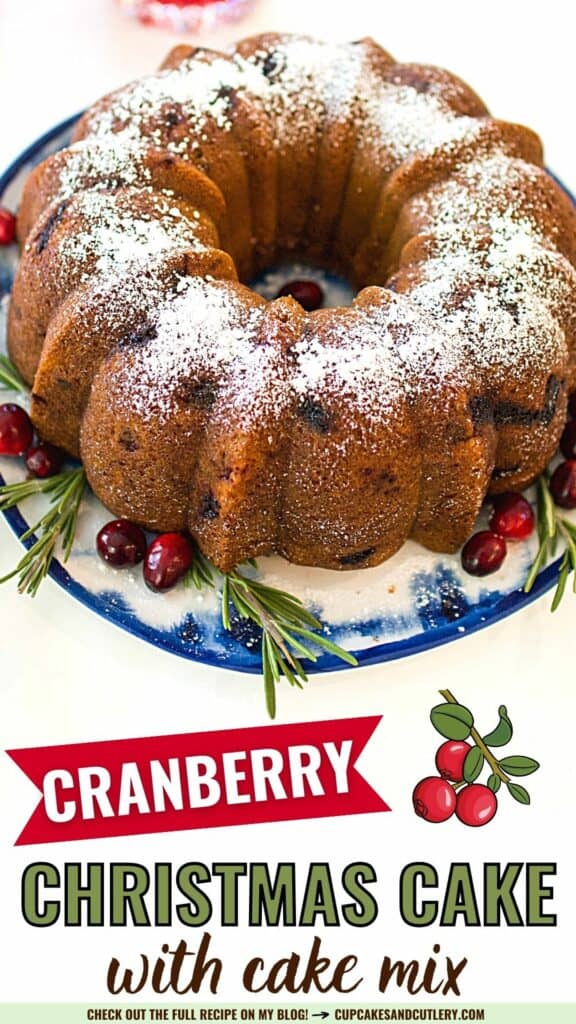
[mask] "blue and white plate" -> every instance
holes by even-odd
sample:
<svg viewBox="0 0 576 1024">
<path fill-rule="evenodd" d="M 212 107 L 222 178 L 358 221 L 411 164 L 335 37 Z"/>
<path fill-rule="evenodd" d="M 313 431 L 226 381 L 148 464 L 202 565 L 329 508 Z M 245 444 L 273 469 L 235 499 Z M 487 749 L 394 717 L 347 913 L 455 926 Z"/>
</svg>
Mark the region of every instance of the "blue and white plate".
<svg viewBox="0 0 576 1024">
<path fill-rule="evenodd" d="M 463 573 L 458 556 L 436 555 L 409 541 L 394 558 L 380 567 L 343 573 L 294 566 L 279 557 L 259 559 L 259 574 L 267 583 L 284 588 L 300 597 L 325 623 L 326 634 L 356 655 L 360 664 L 371 664 L 403 657 L 455 640 L 515 612 L 551 588 L 557 580 L 559 560 L 542 570 L 530 595 L 521 589 L 536 551 L 536 540 L 512 546 L 503 569 L 488 580 L 477 580 Z M 167 651 L 189 659 L 248 672 L 261 671 L 259 635 L 252 626 L 238 619 L 229 634 L 221 628 L 216 595 L 180 587 L 165 595 L 155 595 L 145 587 L 139 570 L 114 571 L 103 564 L 95 551 L 95 538 L 99 528 L 111 516 L 92 495 L 82 504 L 75 550 L 65 567 L 56 560 L 51 569 L 52 578 L 74 598 L 119 627 Z M 58 126 L 30 146 L 0 178 L 1 203 L 16 210 L 24 180 L 33 165 L 68 143 L 74 118 Z M 0 249 L 0 350 L 4 350 L 7 301 L 17 257 L 16 246 Z M 45 506 L 42 498 L 27 502 L 24 508 L 6 513 L 8 524 L 20 536 Z M 349 301 L 348 286 L 316 271 L 334 304 Z M 275 294 L 281 280 L 294 275 L 295 267 L 265 275 L 257 287 L 265 296 Z M 7 482 L 23 478 L 21 461 L 0 458 L 0 472 Z M 345 667 L 340 660 L 324 654 L 311 670 L 326 671 Z"/>
</svg>

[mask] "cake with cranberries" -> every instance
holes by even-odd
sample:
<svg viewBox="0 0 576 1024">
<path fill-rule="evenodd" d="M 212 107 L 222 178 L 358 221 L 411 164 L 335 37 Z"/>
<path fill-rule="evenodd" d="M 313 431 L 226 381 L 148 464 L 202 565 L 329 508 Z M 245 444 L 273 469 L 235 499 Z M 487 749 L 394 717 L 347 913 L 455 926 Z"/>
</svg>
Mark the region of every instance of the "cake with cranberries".
<svg viewBox="0 0 576 1024">
<path fill-rule="evenodd" d="M 22 253 L 10 307 L 9 354 L 33 389 L 32 416 L 41 437 L 81 457 L 94 492 L 113 513 L 158 531 L 189 530 L 207 556 L 223 571 L 257 554 L 279 552 L 294 562 L 337 569 L 377 565 L 412 537 L 436 551 L 454 551 L 467 539 L 486 493 L 523 488 L 540 474 L 555 451 L 566 417 L 567 397 L 576 385 L 576 216 L 572 204 L 543 168 L 540 139 L 529 129 L 493 119 L 468 85 L 439 68 L 397 63 L 371 39 L 337 46 L 301 36 L 266 34 L 245 40 L 226 53 L 178 46 L 159 71 L 101 99 L 79 120 L 72 144 L 37 167 L 26 182 L 18 222 Z M 267 302 L 247 286 L 257 272 L 275 263 L 297 257 L 344 273 L 359 290 L 352 306 L 307 312 L 290 297 Z"/>
</svg>

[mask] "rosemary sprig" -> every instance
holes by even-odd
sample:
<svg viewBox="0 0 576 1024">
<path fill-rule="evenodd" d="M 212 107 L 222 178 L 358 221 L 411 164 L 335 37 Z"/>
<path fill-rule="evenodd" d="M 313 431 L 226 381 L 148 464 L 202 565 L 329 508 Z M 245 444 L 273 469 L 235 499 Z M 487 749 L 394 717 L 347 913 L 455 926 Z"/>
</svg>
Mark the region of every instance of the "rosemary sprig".
<svg viewBox="0 0 576 1024">
<path fill-rule="evenodd" d="M 16 368 L 6 355 L 0 353 L 0 389 L 28 393 L 28 388 Z"/>
<path fill-rule="evenodd" d="M 0 511 L 4 511 L 18 504 L 26 498 L 38 493 L 50 495 L 51 508 L 34 525 L 30 526 L 20 538 L 24 542 L 35 536 L 35 541 L 25 553 L 14 570 L 0 579 L 0 584 L 18 575 L 18 591 L 35 596 L 41 583 L 48 573 L 58 544 L 62 545 L 62 559 L 66 562 L 72 550 L 81 500 L 86 486 L 86 477 L 83 468 L 65 471 L 50 478 L 25 481 L 0 487 Z"/>
<path fill-rule="evenodd" d="M 262 632 L 262 658 L 266 705 L 271 719 L 276 715 L 276 685 L 283 676 L 292 685 L 300 688 L 308 679 L 300 659 L 305 658 L 313 662 L 318 660 L 318 649 L 331 653 L 352 666 L 357 665 L 357 659 L 322 634 L 322 623 L 293 595 L 263 583 L 247 575 L 238 567 L 222 576 L 221 601 L 221 615 L 224 628 L 229 632 L 232 627 L 231 612 L 233 608 L 241 618 L 252 621 Z M 203 585 L 215 586 L 214 566 L 198 551 L 187 581 L 200 589 Z"/>
<path fill-rule="evenodd" d="M 570 573 L 574 573 L 573 590 L 576 594 L 576 525 L 560 515 L 551 495 L 546 474 L 538 480 L 537 491 L 537 517 L 539 541 L 539 548 L 523 589 L 527 594 L 531 591 L 540 572 L 551 558 L 555 556 L 559 542 L 563 541 L 566 546 L 564 554 L 560 564 L 558 580 L 551 608 L 553 612 L 557 610 L 565 594 Z"/>
</svg>

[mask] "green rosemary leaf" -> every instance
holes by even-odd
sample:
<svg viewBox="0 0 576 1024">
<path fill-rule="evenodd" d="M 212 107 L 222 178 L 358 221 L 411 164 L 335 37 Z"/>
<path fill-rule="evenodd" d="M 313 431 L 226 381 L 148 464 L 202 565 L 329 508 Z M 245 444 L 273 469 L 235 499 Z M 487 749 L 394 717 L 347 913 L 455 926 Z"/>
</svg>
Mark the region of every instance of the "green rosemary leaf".
<svg viewBox="0 0 576 1024">
<path fill-rule="evenodd" d="M 229 582 L 229 592 L 231 601 L 239 615 L 243 618 L 252 619 L 259 623 L 259 617 L 258 613 L 249 602 L 244 599 L 244 594 L 234 584 Z"/>
<path fill-rule="evenodd" d="M 570 571 L 570 559 L 569 559 L 568 550 L 563 557 L 559 571 L 558 583 L 555 592 L 551 608 L 551 612 L 555 612 L 558 608 L 564 596 Z"/>
<path fill-rule="evenodd" d="M 576 524 L 564 519 L 560 521 L 562 528 L 576 541 Z"/>
<path fill-rule="evenodd" d="M 5 354 L 0 354 L 0 389 L 27 393 L 28 389 L 20 374 L 14 365 Z"/>
<path fill-rule="evenodd" d="M 322 634 L 315 634 L 305 629 L 294 626 L 292 630 L 310 640 L 314 644 L 335 655 L 347 663 L 356 667 L 358 663 L 356 657 L 351 653 L 343 649 L 331 641 Z"/>
<path fill-rule="evenodd" d="M 277 625 L 278 631 L 290 646 L 302 656 L 314 662 L 317 661 L 317 655 L 302 643 L 293 635 L 296 631 L 296 627 L 292 626 L 292 633 L 288 632 L 282 625 Z"/>
<path fill-rule="evenodd" d="M 269 634 L 265 634 L 263 642 L 264 645 L 267 649 L 273 678 L 275 683 L 279 682 L 281 675 L 280 668 L 278 663 L 277 650 L 273 641 Z"/>
<path fill-rule="evenodd" d="M 263 671 L 263 675 L 265 694 L 265 700 L 268 713 L 271 719 L 274 719 L 276 715 L 276 693 L 275 689 L 276 685 L 274 660 L 267 637 L 265 636 L 262 649 Z"/>
<path fill-rule="evenodd" d="M 555 537 L 558 527 L 557 528 L 556 509 L 545 476 L 541 476 L 538 482 L 538 487 L 542 497 L 542 503 L 544 522 L 547 536 L 551 540 Z"/>
<path fill-rule="evenodd" d="M 230 618 L 230 583 L 229 578 L 226 574 L 223 579 L 223 585 L 221 597 L 221 610 L 222 622 L 225 629 L 229 631 L 231 627 Z"/>
<path fill-rule="evenodd" d="M 568 560 L 567 577 L 571 571 L 573 574 L 573 592 L 576 593 L 576 530 L 573 525 L 566 520 L 560 520 L 560 530 L 566 542 L 566 556 Z"/>
<path fill-rule="evenodd" d="M 19 504 L 28 498 L 38 494 L 54 494 L 57 499 L 62 493 L 62 489 L 68 486 L 70 471 L 66 471 L 57 475 L 43 479 L 36 478 L 17 482 L 0 486 L 0 511 L 5 511 Z"/>
<path fill-rule="evenodd" d="M 560 523 L 561 532 L 565 539 L 572 566 L 576 568 L 576 530 L 569 529 L 572 525 L 565 520 L 561 520 Z"/>
<path fill-rule="evenodd" d="M 292 686 L 300 687 L 308 678 L 298 656 L 313 662 L 320 657 L 315 648 L 330 652 L 350 665 L 357 665 L 356 658 L 327 639 L 321 632 L 322 624 L 294 595 L 270 586 L 246 574 L 241 566 L 222 575 L 221 602 L 221 616 L 224 629 L 231 630 L 231 608 L 235 609 L 240 617 L 252 621 L 262 632 L 262 661 L 266 703 L 270 716 L 274 717 L 276 709 L 275 686 L 283 676 Z M 213 581 L 213 567 L 199 551 L 197 573 L 192 579 Z M 252 569 L 258 568 L 253 560 L 246 564 Z M 201 571 L 202 560 L 206 563 Z"/>
<path fill-rule="evenodd" d="M 310 618 L 319 626 L 318 620 L 307 610 L 300 599 L 285 591 L 274 588 L 258 580 L 242 576 L 236 572 L 235 575 L 241 584 L 249 586 L 251 590 L 260 596 L 261 600 L 266 600 L 276 605 L 284 604 L 293 610 L 297 609 Z"/>
<path fill-rule="evenodd" d="M 42 582 L 48 573 L 58 544 L 62 544 L 62 557 L 64 562 L 68 560 L 72 549 L 80 506 L 86 483 L 85 471 L 81 468 L 67 471 L 44 481 L 27 482 L 42 485 L 26 491 L 25 498 L 42 491 L 50 495 L 51 507 L 36 523 L 29 527 L 20 538 L 25 541 L 36 538 L 31 546 L 24 554 L 15 569 L 0 579 L 0 584 L 18 575 L 18 588 L 21 593 L 26 592 L 31 596 L 35 596 Z M 8 501 L 12 500 L 13 492 L 7 496 L 6 491 L 14 484 L 2 489 L 4 498 L 8 497 Z"/>
<path fill-rule="evenodd" d="M 559 541 L 564 540 L 566 549 L 560 563 L 557 582 L 551 608 L 553 612 L 557 610 L 565 594 L 570 573 L 574 573 L 573 589 L 576 594 L 576 524 L 560 517 L 549 488 L 547 474 L 543 474 L 537 484 L 537 523 L 540 542 L 538 551 L 525 583 L 524 589 L 527 594 L 531 591 L 540 572 L 549 560 L 555 557 Z"/>
<path fill-rule="evenodd" d="M 278 651 L 276 651 L 276 658 L 279 669 L 282 675 L 287 679 L 291 686 L 303 689 L 302 682 L 296 676 Z"/>
<path fill-rule="evenodd" d="M 538 553 L 527 578 L 524 587 L 524 592 L 529 593 L 532 589 L 537 578 L 547 559 L 548 551 L 548 539 L 544 539 L 540 546 Z"/>
<path fill-rule="evenodd" d="M 196 545 L 193 563 L 183 579 L 184 586 L 188 588 L 194 586 L 197 590 L 201 590 L 206 586 L 214 589 L 214 568 L 198 547 Z"/>
<path fill-rule="evenodd" d="M 302 605 L 291 604 L 283 600 L 273 601 L 263 597 L 258 593 L 259 598 L 264 607 L 276 616 L 282 617 L 288 620 L 296 619 L 300 622 L 309 626 L 313 629 L 321 629 L 322 625 L 319 620 Z"/>
</svg>

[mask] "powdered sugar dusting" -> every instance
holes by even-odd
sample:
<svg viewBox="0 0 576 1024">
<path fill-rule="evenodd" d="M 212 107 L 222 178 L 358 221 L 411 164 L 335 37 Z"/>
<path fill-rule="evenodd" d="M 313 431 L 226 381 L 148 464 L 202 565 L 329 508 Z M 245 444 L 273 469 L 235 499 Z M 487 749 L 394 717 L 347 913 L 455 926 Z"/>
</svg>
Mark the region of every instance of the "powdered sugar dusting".
<svg viewBox="0 0 576 1024">
<path fill-rule="evenodd" d="M 368 420 L 379 421 L 385 416 L 390 417 L 403 396 L 408 396 L 409 383 L 402 370 L 392 326 L 393 317 L 379 319 L 371 309 L 356 309 L 347 311 L 345 318 L 337 312 L 329 317 L 329 330 L 310 328 L 292 350 L 296 365 L 290 381 L 296 400 L 311 399 L 322 401 L 327 394 L 344 399 L 352 415 L 359 412 Z"/>
<path fill-rule="evenodd" d="M 324 120 L 352 122 L 363 142 L 378 152 L 386 152 L 386 166 L 396 166 L 415 152 L 425 153 L 474 135 L 478 125 L 478 119 L 456 115 L 446 101 L 445 91 L 435 90 L 423 93 L 408 85 L 385 80 L 370 66 L 363 47 L 325 43 L 304 37 L 285 37 L 270 51 L 257 51 L 250 59 L 259 67 L 271 61 L 267 90 L 257 92 L 268 112 L 276 121 L 276 135 L 280 148 L 285 149 L 314 134 Z"/>
<path fill-rule="evenodd" d="M 123 89 L 95 108 L 89 118 L 90 133 L 94 136 L 107 136 L 112 132 L 121 134 L 123 144 L 140 140 L 144 137 L 149 141 L 164 142 L 161 124 L 156 132 L 154 122 L 162 108 L 178 106 L 185 117 L 190 134 L 200 137 L 209 119 L 222 131 L 230 131 L 231 125 L 228 89 L 258 95 L 266 91 L 266 81 L 253 66 L 240 60 L 233 61 L 222 56 L 204 60 L 193 58 L 172 69 L 140 79 Z M 167 148 L 181 151 L 182 143 L 172 144 L 168 141 Z"/>
<path fill-rule="evenodd" d="M 369 92 L 362 106 L 366 124 L 365 135 L 376 150 L 386 150 L 396 166 L 416 153 L 424 155 L 465 140 L 472 140 L 479 129 L 479 119 L 454 114 L 441 98 L 434 95 L 420 93 L 411 87 L 389 83 L 382 83 Z"/>
<path fill-rule="evenodd" d="M 65 276 L 72 269 L 82 268 L 80 279 L 86 281 L 95 274 L 100 277 L 123 273 L 131 265 L 136 273 L 137 264 L 152 263 L 159 257 L 172 250 L 183 249 L 202 251 L 205 247 L 197 237 L 196 221 L 185 216 L 170 198 L 158 193 L 146 197 L 145 208 L 135 215 L 131 208 L 129 192 L 124 191 L 117 193 L 84 192 L 75 200 L 74 214 L 82 220 L 79 229 L 66 234 L 59 246 L 59 272 Z"/>
<path fill-rule="evenodd" d="M 258 334 L 266 308 L 264 304 L 247 309 L 241 295 L 231 286 L 196 278 L 182 279 L 175 293 L 157 309 L 154 319 L 154 336 L 146 345 L 130 351 L 120 373 L 130 408 L 137 411 L 143 419 L 169 419 L 173 414 L 175 392 L 183 385 L 208 379 L 218 381 L 218 400 L 221 413 L 233 417 L 235 429 L 258 421 L 265 412 L 279 415 L 287 399 L 281 351 Z"/>
<path fill-rule="evenodd" d="M 65 152 L 65 158 L 59 172 L 58 188 L 55 197 L 61 200 L 69 198 L 80 189 L 109 189 L 113 186 L 145 186 L 149 184 L 151 176 L 144 159 L 146 150 L 144 146 L 116 137 L 105 137 L 97 139 L 88 138 L 71 145 Z"/>
<path fill-rule="evenodd" d="M 407 291 L 413 303 L 442 324 L 450 346 L 464 345 L 462 365 L 471 364 L 488 373 L 510 380 L 510 375 L 529 384 L 531 375 L 544 374 L 566 363 L 567 353 L 565 330 L 568 312 L 576 297 L 576 272 L 566 257 L 556 249 L 548 227 L 550 216 L 540 197 L 544 172 L 521 161 L 494 155 L 463 168 L 458 175 L 416 198 L 410 205 L 421 231 L 434 233 L 434 254 L 414 267 L 401 270 L 398 278 L 410 277 Z"/>
</svg>

